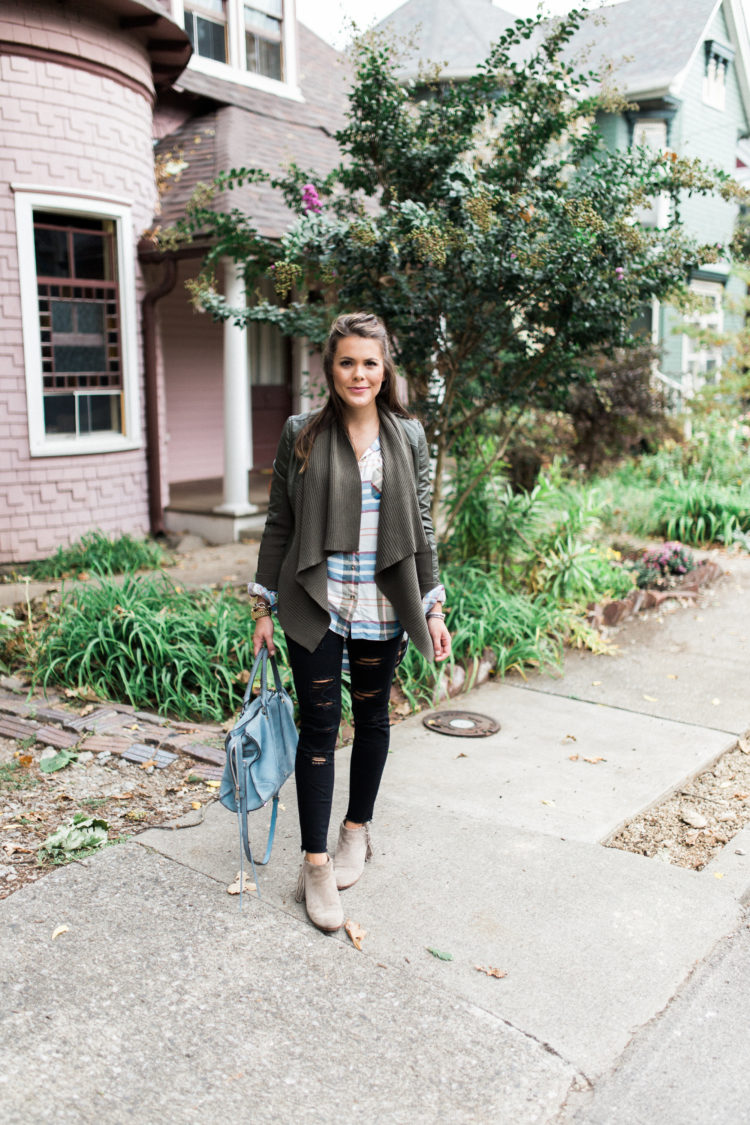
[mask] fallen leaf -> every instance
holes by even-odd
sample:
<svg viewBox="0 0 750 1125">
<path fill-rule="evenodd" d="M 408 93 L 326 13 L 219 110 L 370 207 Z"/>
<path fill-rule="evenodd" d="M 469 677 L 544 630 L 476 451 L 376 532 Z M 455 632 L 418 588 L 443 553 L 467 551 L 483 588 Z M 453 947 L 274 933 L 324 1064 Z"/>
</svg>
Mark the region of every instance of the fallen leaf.
<svg viewBox="0 0 750 1125">
<path fill-rule="evenodd" d="M 596 680 L 598 681 L 592 681 L 592 686 L 601 686 L 602 682 L 603 681 Z"/>
<path fill-rule="evenodd" d="M 192 801 L 191 804 L 192 809 L 199 809 L 202 807 L 202 803 L 199 801 Z"/>
<path fill-rule="evenodd" d="M 250 670 L 244 669 L 237 674 L 236 679 L 239 682 L 246 685 L 250 679 Z"/>
<path fill-rule="evenodd" d="M 156 759 L 151 759 L 139 764 L 139 768 L 142 770 L 146 770 L 151 767 L 155 767 L 157 763 L 156 764 Z"/>
<path fill-rule="evenodd" d="M 724 877 L 724 873 L 718 872 L 714 872 L 714 878 L 719 879 L 723 879 Z"/>
<path fill-rule="evenodd" d="M 56 927 L 51 936 L 51 940 L 54 940 L 58 937 L 64 933 L 69 931 L 69 927 L 66 925 L 60 925 Z"/>
<path fill-rule="evenodd" d="M 367 933 L 358 923 L 352 920 L 348 919 L 345 924 L 345 930 L 357 950 L 362 950 L 362 942 Z"/>
<path fill-rule="evenodd" d="M 667 674 L 667 678 L 671 679 L 672 680 L 676 680 L 679 678 L 678 675 L 674 674 Z"/>
<path fill-rule="evenodd" d="M 750 797 L 750 793 L 742 791 L 733 793 L 734 798 L 744 800 Z"/>
<path fill-rule="evenodd" d="M 592 756 L 590 757 L 584 757 L 583 760 L 584 761 L 591 764 L 597 764 L 606 761 L 606 758 L 599 756 Z"/>
<path fill-rule="evenodd" d="M 494 967 L 484 967 L 480 965 L 475 966 L 476 971 L 481 972 L 490 977 L 501 979 L 507 976 L 507 971 Z"/>
<path fill-rule="evenodd" d="M 569 756 L 568 760 L 573 761 L 578 761 L 580 756 L 578 754 L 574 754 Z"/>
<path fill-rule="evenodd" d="M 286 811 L 286 807 L 283 803 L 279 802 L 278 807 L 279 811 Z"/>
<path fill-rule="evenodd" d="M 242 873 L 242 887 L 240 881 L 241 877 L 241 873 L 238 872 L 234 882 L 227 887 L 227 893 L 234 895 L 240 894 L 241 890 L 245 892 L 257 891 L 256 884 L 250 881 L 248 873 L 244 872 Z"/>
<path fill-rule="evenodd" d="M 94 703 L 88 703 L 82 708 L 78 712 L 79 716 L 83 717 L 91 713 L 94 709 Z"/>
<path fill-rule="evenodd" d="M 19 754 L 17 757 L 18 762 L 22 767 L 27 768 L 32 764 L 33 760 L 33 756 L 29 754 Z"/>
<path fill-rule="evenodd" d="M 129 800 L 133 798 L 134 794 L 130 792 L 119 794 L 112 794 L 111 799 L 120 801 Z"/>
<path fill-rule="evenodd" d="M 750 754 L 750 742 L 747 738 L 743 737 L 738 740 L 738 747 L 743 754 Z"/>
<path fill-rule="evenodd" d="M 575 742 L 577 741 L 576 736 L 575 736 L 571 734 L 566 734 L 563 739 L 562 741 L 565 742 L 570 741 Z"/>
<path fill-rule="evenodd" d="M 658 698 L 650 696 L 651 695 L 644 694 L 643 699 L 650 702 L 658 702 Z"/>
<path fill-rule="evenodd" d="M 206 787 L 210 789 L 214 789 L 219 788 L 221 783 L 220 780 L 212 779 L 205 782 Z"/>
<path fill-rule="evenodd" d="M 554 806 L 555 804 L 554 800 L 546 799 L 542 799 L 541 802 L 544 805 L 550 806 Z"/>
<path fill-rule="evenodd" d="M 451 953 L 440 951 L 432 947 L 425 947 L 428 952 L 434 957 L 443 961 L 453 961 L 453 956 Z"/>
<path fill-rule="evenodd" d="M 456 759 L 463 758 L 467 758 L 468 756 L 466 753 L 462 752 L 457 755 L 456 754 Z"/>
<path fill-rule="evenodd" d="M 125 728 L 126 729 L 133 731 L 137 731 L 141 729 L 138 723 L 135 723 Z"/>
<path fill-rule="evenodd" d="M 10 856 L 16 852 L 28 853 L 34 850 L 14 841 L 5 841 L 2 845 L 3 850 Z"/>
</svg>

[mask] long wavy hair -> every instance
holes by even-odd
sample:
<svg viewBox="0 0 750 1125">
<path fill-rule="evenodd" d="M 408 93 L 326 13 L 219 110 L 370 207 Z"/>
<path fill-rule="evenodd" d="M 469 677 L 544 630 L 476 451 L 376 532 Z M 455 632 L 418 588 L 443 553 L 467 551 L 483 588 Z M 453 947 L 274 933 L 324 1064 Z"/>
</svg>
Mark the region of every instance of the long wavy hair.
<svg viewBox="0 0 750 1125">
<path fill-rule="evenodd" d="M 329 393 L 327 401 L 302 429 L 296 438 L 294 452 L 301 464 L 300 473 L 306 469 L 316 437 L 331 425 L 338 425 L 346 433 L 343 403 L 335 389 L 333 378 L 333 365 L 339 341 L 351 336 L 377 340 L 381 346 L 384 369 L 384 379 L 377 396 L 377 408 L 407 419 L 412 416 L 398 397 L 396 369 L 391 353 L 390 344 L 387 331 L 382 321 L 374 315 L 362 312 L 338 316 L 333 322 L 323 350 L 323 368 Z"/>
</svg>

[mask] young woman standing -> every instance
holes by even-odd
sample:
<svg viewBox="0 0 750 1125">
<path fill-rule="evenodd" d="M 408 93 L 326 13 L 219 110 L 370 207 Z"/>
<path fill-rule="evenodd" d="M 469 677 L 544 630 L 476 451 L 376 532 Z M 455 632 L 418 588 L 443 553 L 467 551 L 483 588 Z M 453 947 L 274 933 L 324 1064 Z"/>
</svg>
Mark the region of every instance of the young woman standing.
<svg viewBox="0 0 750 1125">
<path fill-rule="evenodd" d="M 390 691 L 404 632 L 427 658 L 442 662 L 450 655 L 451 643 L 442 611 L 444 591 L 440 584 L 430 510 L 429 456 L 423 429 L 398 400 L 395 370 L 384 325 L 373 315 L 358 313 L 336 319 L 324 348 L 323 364 L 329 395 L 321 411 L 287 419 L 275 458 L 269 507 L 252 594 L 256 594 L 254 645 L 256 656 L 263 644 L 274 654 L 274 609 L 285 634 L 300 712 L 300 735 L 295 769 L 303 858 L 297 893 L 313 923 L 323 930 L 339 929 L 345 920 L 338 893 L 358 880 L 371 853 L 369 826 L 388 752 Z M 347 815 L 342 823 L 333 862 L 326 851 L 334 782 L 334 754 L 341 716 L 341 675 L 348 658 L 354 727 Z"/>
</svg>

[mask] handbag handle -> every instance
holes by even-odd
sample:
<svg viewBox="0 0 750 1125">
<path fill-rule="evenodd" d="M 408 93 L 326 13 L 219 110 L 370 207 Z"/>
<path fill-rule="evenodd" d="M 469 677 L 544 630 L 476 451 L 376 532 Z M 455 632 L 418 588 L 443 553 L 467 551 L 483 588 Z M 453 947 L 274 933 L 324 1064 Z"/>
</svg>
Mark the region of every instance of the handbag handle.
<svg viewBox="0 0 750 1125">
<path fill-rule="evenodd" d="M 270 659 L 273 674 L 277 691 L 282 692 L 283 687 L 275 656 L 269 656 L 267 648 L 263 645 L 254 662 L 243 698 L 242 707 L 246 706 L 251 699 L 252 691 L 259 667 L 261 671 L 261 700 L 265 706 L 268 695 L 267 674 L 267 663 Z"/>
</svg>

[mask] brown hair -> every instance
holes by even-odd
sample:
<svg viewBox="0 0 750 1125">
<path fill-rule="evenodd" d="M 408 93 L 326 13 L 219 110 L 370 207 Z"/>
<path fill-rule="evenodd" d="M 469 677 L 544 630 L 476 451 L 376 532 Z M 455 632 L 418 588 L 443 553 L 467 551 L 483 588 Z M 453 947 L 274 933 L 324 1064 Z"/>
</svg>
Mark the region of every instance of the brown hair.
<svg viewBox="0 0 750 1125">
<path fill-rule="evenodd" d="M 296 438 L 294 450 L 296 457 L 302 462 L 300 472 L 305 470 L 316 438 L 323 431 L 335 423 L 345 431 L 344 413 L 341 400 L 335 390 L 333 379 L 333 365 L 339 341 L 350 336 L 377 340 L 381 345 L 384 368 L 384 379 L 377 397 L 379 409 L 408 419 L 411 415 L 398 397 L 396 369 L 391 353 L 389 338 L 384 324 L 377 316 L 363 312 L 339 316 L 334 320 L 322 352 L 323 367 L 329 394 L 325 404 L 302 429 Z"/>
</svg>

